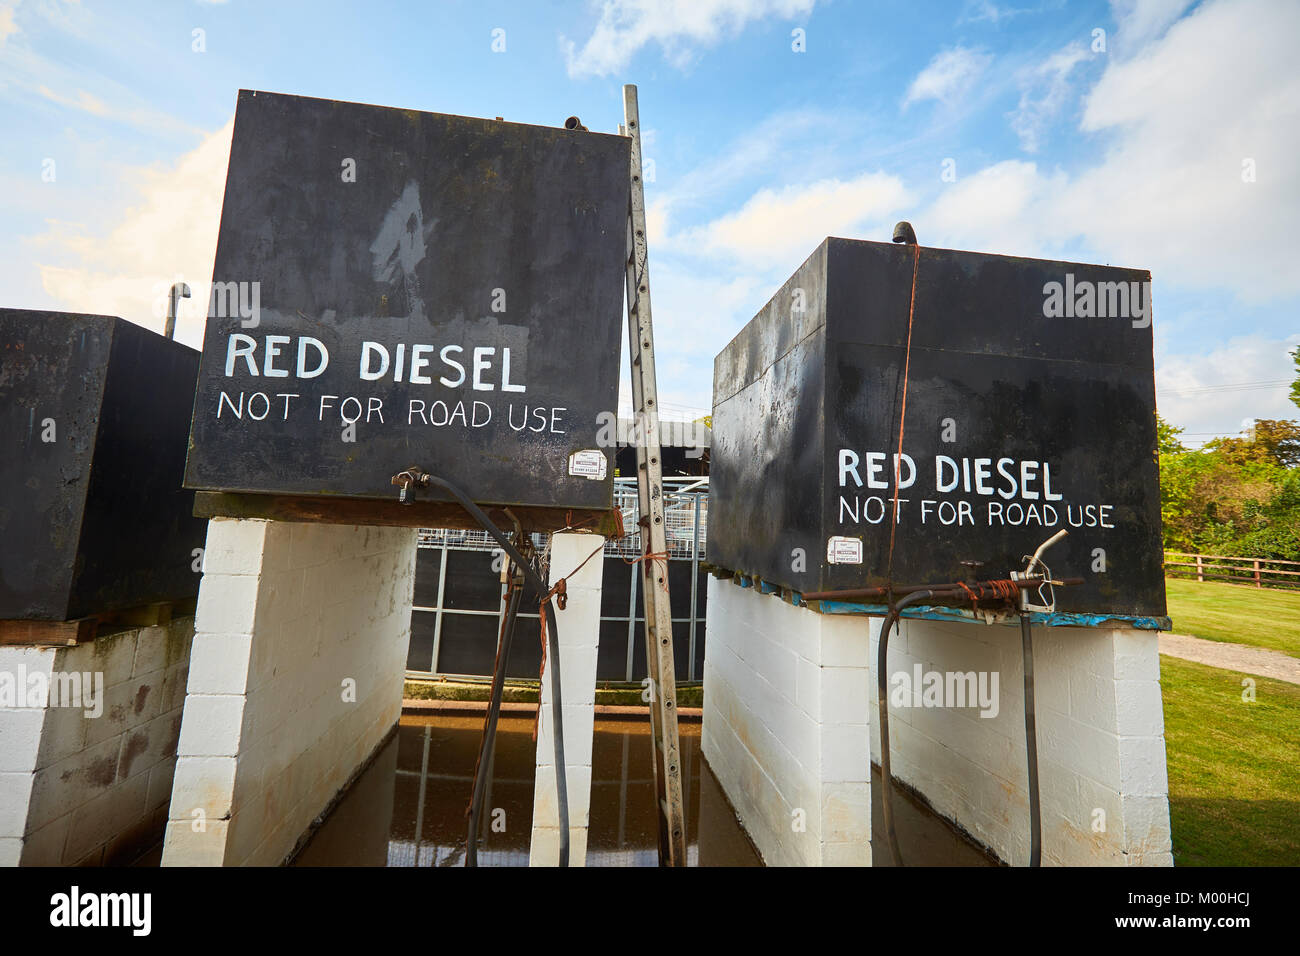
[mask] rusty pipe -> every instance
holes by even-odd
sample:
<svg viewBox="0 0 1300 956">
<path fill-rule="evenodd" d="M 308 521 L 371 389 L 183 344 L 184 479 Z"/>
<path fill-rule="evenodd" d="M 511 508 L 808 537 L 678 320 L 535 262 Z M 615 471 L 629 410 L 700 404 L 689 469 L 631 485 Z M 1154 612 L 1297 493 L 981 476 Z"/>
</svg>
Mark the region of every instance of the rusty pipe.
<svg viewBox="0 0 1300 956">
<path fill-rule="evenodd" d="M 963 589 L 963 582 L 950 582 L 925 585 L 899 585 L 888 587 L 855 588 L 802 593 L 802 598 L 806 601 L 833 600 L 846 600 L 856 598 L 887 597 L 891 591 L 895 594 L 903 595 L 923 590 L 934 592 L 934 596 L 945 597 L 954 593 L 963 597 L 970 597 Z M 1042 583 L 1042 579 L 998 579 L 1021 589 L 1036 587 Z M 1055 586 L 1077 586 L 1084 584 L 1084 579 L 1080 577 L 1053 580 Z M 965 582 L 965 586 L 974 590 L 987 587 L 992 581 L 980 581 L 978 582 Z"/>
</svg>

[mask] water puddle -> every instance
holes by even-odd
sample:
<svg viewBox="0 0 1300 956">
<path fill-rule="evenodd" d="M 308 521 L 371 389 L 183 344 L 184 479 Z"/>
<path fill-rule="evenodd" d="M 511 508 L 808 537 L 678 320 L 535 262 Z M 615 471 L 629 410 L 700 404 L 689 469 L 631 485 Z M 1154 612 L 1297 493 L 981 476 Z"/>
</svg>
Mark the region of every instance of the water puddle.
<svg viewBox="0 0 1300 956">
<path fill-rule="evenodd" d="M 483 723 L 482 714 L 403 713 L 397 734 L 353 785 L 293 865 L 463 866 L 467 823 L 465 815 Z M 658 862 L 649 723 L 641 719 L 597 719 L 593 741 L 593 774 L 587 866 L 656 866 Z M 499 726 L 494 771 L 485 806 L 491 809 L 490 830 L 479 842 L 480 866 L 524 866 L 528 865 L 535 767 L 533 718 L 503 714 Z M 700 724 L 683 720 L 679 725 L 684 768 L 683 795 L 687 811 L 687 857 L 689 865 L 757 866 L 762 864 L 734 816 L 716 780 L 700 758 Z"/>
<path fill-rule="evenodd" d="M 467 806 L 484 717 L 476 713 L 403 713 L 397 734 L 353 785 L 295 861 L 296 866 L 463 866 L 465 854 Z M 649 725 L 645 719 L 597 719 L 595 725 L 587 866 L 654 866 L 658 864 Z M 528 864 L 535 765 L 532 716 L 502 714 L 493 777 L 486 802 L 492 827 L 479 842 L 479 863 L 483 866 L 524 866 Z M 694 866 L 762 866 L 719 785 L 700 754 L 700 723 L 683 720 L 679 726 L 685 775 L 683 796 L 687 810 L 687 864 Z M 990 866 L 988 858 L 920 803 L 900 791 L 896 826 L 903 855 L 909 865 Z M 874 826 L 881 832 L 879 772 L 873 775 Z M 889 865 L 883 844 L 875 854 L 875 866 Z"/>
</svg>

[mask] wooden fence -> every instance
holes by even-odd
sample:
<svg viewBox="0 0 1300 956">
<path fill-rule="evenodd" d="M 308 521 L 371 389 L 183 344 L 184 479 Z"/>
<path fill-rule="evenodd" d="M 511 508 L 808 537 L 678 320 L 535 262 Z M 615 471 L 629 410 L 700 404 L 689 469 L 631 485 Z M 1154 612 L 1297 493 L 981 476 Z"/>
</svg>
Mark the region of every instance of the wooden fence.
<svg viewBox="0 0 1300 956">
<path fill-rule="evenodd" d="M 1164 561 L 1165 573 L 1170 576 L 1205 581 L 1219 581 L 1254 586 L 1300 590 L 1300 562 L 1268 559 L 1219 556 L 1166 551 Z"/>
</svg>

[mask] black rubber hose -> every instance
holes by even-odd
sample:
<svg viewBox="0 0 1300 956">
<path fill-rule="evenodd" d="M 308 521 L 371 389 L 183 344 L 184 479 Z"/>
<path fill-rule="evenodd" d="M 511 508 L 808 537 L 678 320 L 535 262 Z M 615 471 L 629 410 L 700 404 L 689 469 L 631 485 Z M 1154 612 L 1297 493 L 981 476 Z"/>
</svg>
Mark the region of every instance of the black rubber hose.
<svg viewBox="0 0 1300 956">
<path fill-rule="evenodd" d="M 889 724 L 887 674 L 887 651 L 890 632 L 900 620 L 901 611 L 907 606 L 932 597 L 934 592 L 928 590 L 912 591 L 890 607 L 879 634 L 877 672 L 878 706 L 880 729 L 880 759 L 882 783 L 882 806 L 887 845 L 894 865 L 899 867 L 903 865 L 897 842 L 892 809 L 892 779 L 890 764 Z"/>
<path fill-rule="evenodd" d="M 1031 848 L 1030 867 L 1041 867 L 1041 819 L 1035 713 L 1032 638 L 1029 613 L 1022 612 L 1020 616 L 1021 622 L 1024 681 L 1024 714 L 1028 767 L 1028 779 L 1031 832 Z"/>
<path fill-rule="evenodd" d="M 569 807 L 567 797 L 567 778 L 564 754 L 562 708 L 560 673 L 560 653 L 555 611 L 546 615 L 551 677 L 554 753 L 559 820 L 559 865 L 566 868 L 569 863 Z M 464 491 L 450 481 L 429 473 L 428 482 L 449 492 L 500 546 L 507 556 L 521 568 L 527 584 L 541 596 L 547 595 L 549 590 L 536 571 L 520 554 L 505 535 Z"/>
<path fill-rule="evenodd" d="M 486 791 L 486 781 L 489 776 L 504 688 L 505 673 L 512 645 L 518 608 L 521 602 L 523 589 L 516 587 L 511 590 L 497 656 L 497 665 L 494 671 L 489 706 L 484 733 L 477 762 L 469 815 L 466 866 L 477 867 L 478 830 Z"/>
</svg>

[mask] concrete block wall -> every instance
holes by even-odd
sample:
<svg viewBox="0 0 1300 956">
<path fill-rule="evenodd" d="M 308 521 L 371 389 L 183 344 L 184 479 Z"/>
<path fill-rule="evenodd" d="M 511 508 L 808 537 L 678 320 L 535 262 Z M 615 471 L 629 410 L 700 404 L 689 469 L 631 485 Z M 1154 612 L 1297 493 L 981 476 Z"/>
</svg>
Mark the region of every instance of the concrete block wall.
<svg viewBox="0 0 1300 956">
<path fill-rule="evenodd" d="M 870 800 L 867 621 L 819 614 L 787 604 L 779 598 L 710 577 L 708 586 L 709 630 L 704 673 L 703 753 L 767 865 L 871 865 Z"/>
<path fill-rule="evenodd" d="M 52 699 L 43 707 L 0 705 L 0 865 L 116 865 L 129 863 L 162 839 L 172 784 L 194 624 L 193 618 L 179 618 L 166 625 L 121 630 L 73 647 L 0 647 L 0 673 L 12 680 L 42 673 L 46 682 L 89 674 L 92 695 L 83 694 L 77 707 Z"/>
<path fill-rule="evenodd" d="M 704 754 L 768 864 L 870 862 L 863 852 L 871 821 L 866 759 L 879 763 L 879 730 L 867 731 L 868 716 L 876 715 L 875 665 L 880 618 L 819 614 L 716 578 L 709 583 L 709 640 L 705 664 Z M 1157 633 L 1129 628 L 1034 628 L 1040 787 L 1045 865 L 1172 865 Z M 997 674 L 996 715 L 983 717 L 979 706 L 890 706 L 891 756 L 894 777 L 920 792 L 936 810 L 1014 866 L 1029 861 L 1029 825 L 1020 628 L 907 619 L 889 644 L 889 675 L 940 672 Z M 809 807 L 806 835 L 790 832 L 795 809 Z"/>
<path fill-rule="evenodd" d="M 605 539 L 599 535 L 563 533 L 551 537 L 550 586 L 566 575 L 567 608 L 555 613 L 561 660 L 561 691 L 570 833 L 569 866 L 584 866 L 589 825 L 595 693 L 603 567 L 603 556 L 599 554 L 582 564 L 595 551 L 603 548 Z M 536 772 L 529 866 L 557 866 L 560 838 L 559 814 L 549 667 L 553 662 L 548 658 L 542 681 L 541 715 L 536 752 Z"/>
<path fill-rule="evenodd" d="M 416 544 L 416 530 L 239 519 L 213 519 L 209 525 L 192 658 L 162 865 L 277 865 L 285 861 L 314 820 L 390 733 L 399 718 L 410 623 Z"/>
<path fill-rule="evenodd" d="M 1033 631 L 1037 728 L 1044 865 L 1172 865 L 1171 842 L 1157 632 L 1129 628 L 1035 627 Z M 894 776 L 922 793 L 941 815 L 953 820 L 1011 865 L 1026 865 L 1029 857 L 1029 819 L 1023 701 L 1023 662 L 1019 627 L 906 619 L 889 645 L 889 674 L 937 671 L 985 672 L 998 674 L 998 714 L 983 718 L 978 708 L 890 707 L 891 757 Z M 875 662 L 880 619 L 872 619 L 871 661 Z M 879 739 L 872 735 L 872 761 L 879 762 Z M 875 682 L 870 685 L 872 713 L 876 707 Z"/>
</svg>

